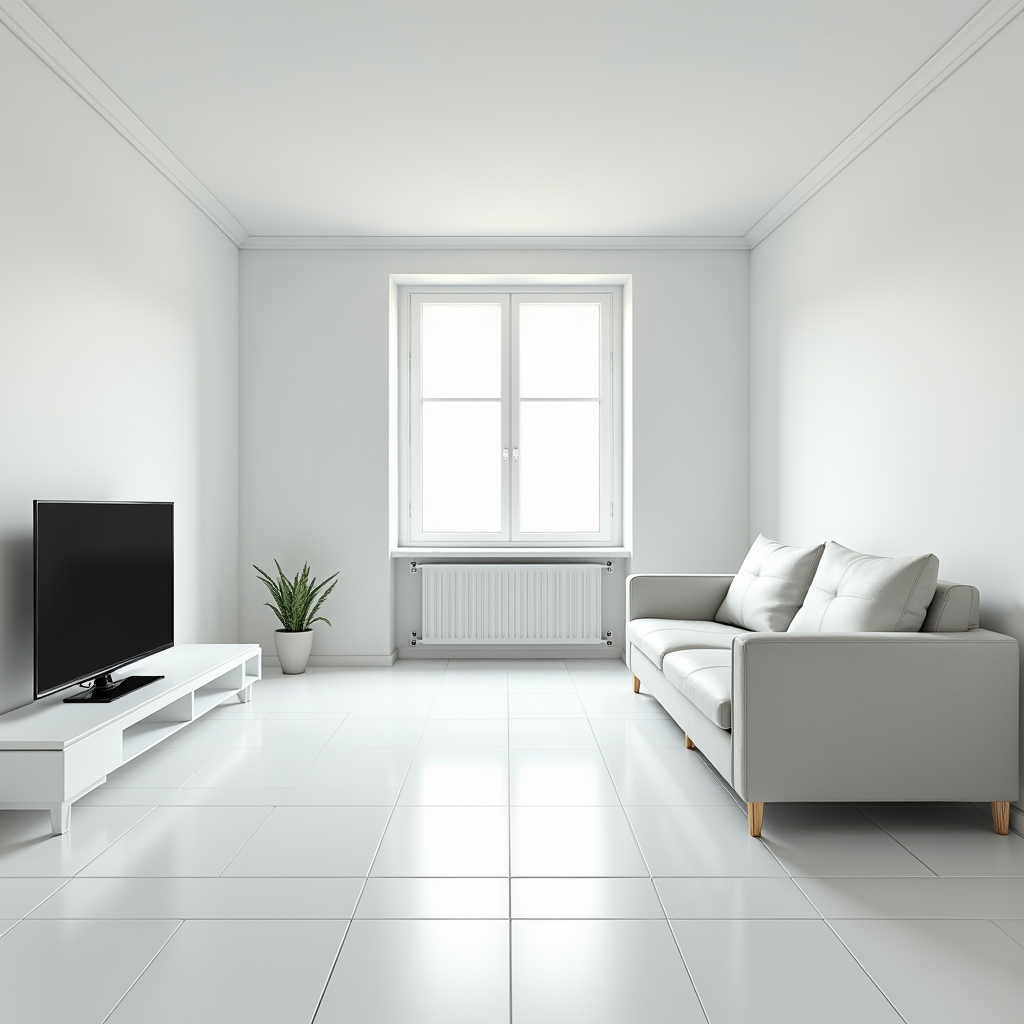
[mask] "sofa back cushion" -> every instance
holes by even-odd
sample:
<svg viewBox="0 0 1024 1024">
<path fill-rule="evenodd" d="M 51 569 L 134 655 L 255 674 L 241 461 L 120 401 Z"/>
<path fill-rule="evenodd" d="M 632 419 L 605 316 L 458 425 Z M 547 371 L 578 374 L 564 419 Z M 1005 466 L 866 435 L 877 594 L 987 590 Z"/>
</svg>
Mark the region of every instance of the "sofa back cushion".
<svg viewBox="0 0 1024 1024">
<path fill-rule="evenodd" d="M 803 548 L 784 545 L 760 534 L 750 549 L 733 581 L 715 617 L 715 621 L 755 631 L 786 631 L 805 597 L 824 549 L 824 545 Z"/>
<path fill-rule="evenodd" d="M 932 554 L 894 558 L 866 555 L 830 541 L 827 545 L 803 604 L 788 627 L 790 632 L 824 632 L 899 631 L 912 632 L 920 630 L 937 585 L 938 559 Z"/>
</svg>

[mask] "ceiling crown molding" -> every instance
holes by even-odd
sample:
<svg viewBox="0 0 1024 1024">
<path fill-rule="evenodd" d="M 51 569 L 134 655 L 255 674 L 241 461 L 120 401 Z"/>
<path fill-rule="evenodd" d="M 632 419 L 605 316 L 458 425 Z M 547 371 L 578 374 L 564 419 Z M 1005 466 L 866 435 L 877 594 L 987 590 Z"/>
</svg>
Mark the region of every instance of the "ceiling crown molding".
<svg viewBox="0 0 1024 1024">
<path fill-rule="evenodd" d="M 200 209 L 239 247 L 247 249 L 378 249 L 691 250 L 746 250 L 755 247 L 1024 10 L 1024 0 L 992 0 L 824 159 L 803 178 L 742 237 L 730 236 L 250 236 L 244 227 L 203 184 L 23 0 L 0 0 L 0 22 L 26 45 L 178 189 Z"/>
<path fill-rule="evenodd" d="M 955 71 L 986 43 L 1024 10 L 1024 0 L 991 0 L 910 78 L 870 115 L 838 146 L 799 182 L 751 228 L 745 237 L 749 248 L 755 247 Z"/>
<path fill-rule="evenodd" d="M 23 0 L 0 0 L 0 21 L 84 100 L 161 173 L 210 218 L 238 246 L 248 238 L 248 232 L 223 205 L 130 109 L 53 31 Z"/>
<path fill-rule="evenodd" d="M 624 250 L 746 250 L 750 247 L 745 238 L 738 236 L 423 236 L 257 236 L 250 236 L 242 245 L 243 249 L 293 250 L 297 249 L 388 250 Z"/>
</svg>

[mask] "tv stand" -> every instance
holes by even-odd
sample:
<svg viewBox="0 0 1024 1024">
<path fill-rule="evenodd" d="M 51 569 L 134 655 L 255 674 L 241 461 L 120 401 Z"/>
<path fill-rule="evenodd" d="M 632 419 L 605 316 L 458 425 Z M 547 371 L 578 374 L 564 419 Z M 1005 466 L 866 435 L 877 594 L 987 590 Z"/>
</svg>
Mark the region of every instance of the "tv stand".
<svg viewBox="0 0 1024 1024">
<path fill-rule="evenodd" d="M 165 678 L 161 675 L 148 675 L 144 676 L 134 675 L 114 682 L 109 673 L 97 678 L 91 687 L 85 690 L 64 698 L 63 703 L 109 703 L 155 681 Z"/>
<path fill-rule="evenodd" d="M 261 648 L 257 645 L 179 645 L 139 661 L 133 667 L 155 673 L 150 684 L 143 684 L 113 703 L 97 699 L 65 704 L 60 692 L 0 716 L 0 809 L 44 808 L 49 810 L 53 835 L 69 831 L 71 804 L 106 781 L 107 775 L 234 696 L 241 702 L 250 701 L 252 684 L 261 678 Z"/>
</svg>

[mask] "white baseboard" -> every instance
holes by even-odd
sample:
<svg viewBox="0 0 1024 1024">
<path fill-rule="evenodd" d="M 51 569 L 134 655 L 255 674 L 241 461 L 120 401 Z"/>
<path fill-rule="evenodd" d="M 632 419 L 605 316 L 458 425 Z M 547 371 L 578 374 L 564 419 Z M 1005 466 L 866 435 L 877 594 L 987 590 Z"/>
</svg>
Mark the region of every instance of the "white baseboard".
<svg viewBox="0 0 1024 1024">
<path fill-rule="evenodd" d="M 624 655 L 620 648 L 576 645 L 554 645 L 536 646 L 514 645 L 490 645 L 482 646 L 462 645 L 419 644 L 415 646 L 405 645 L 398 649 L 398 659 L 444 659 L 448 660 L 469 659 L 474 660 L 497 659 L 505 660 L 528 659 L 562 660 L 567 659 L 622 660 Z"/>
<path fill-rule="evenodd" d="M 394 650 L 390 655 L 365 655 L 337 656 L 331 655 L 311 656 L 309 660 L 309 667 L 337 668 L 342 667 L 389 667 L 394 664 L 398 656 L 398 651 Z M 277 668 L 281 667 L 279 659 L 274 655 L 265 653 L 263 657 L 264 665 Z"/>
</svg>

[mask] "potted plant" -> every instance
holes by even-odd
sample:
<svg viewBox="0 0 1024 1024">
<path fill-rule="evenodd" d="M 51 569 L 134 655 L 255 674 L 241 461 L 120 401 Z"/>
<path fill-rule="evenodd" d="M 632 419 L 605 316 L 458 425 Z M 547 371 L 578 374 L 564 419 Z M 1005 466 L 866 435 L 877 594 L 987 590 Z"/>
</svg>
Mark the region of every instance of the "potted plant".
<svg viewBox="0 0 1024 1024">
<path fill-rule="evenodd" d="M 317 613 L 336 585 L 337 572 L 320 583 L 309 577 L 310 569 L 307 562 L 291 581 L 284 574 L 276 558 L 277 580 L 253 564 L 260 579 L 270 591 L 273 601 L 264 603 L 274 611 L 282 626 L 275 631 L 275 647 L 284 674 L 301 674 L 305 672 L 311 651 L 313 636 L 312 625 L 319 621 L 332 625 L 330 621 Z"/>
</svg>

